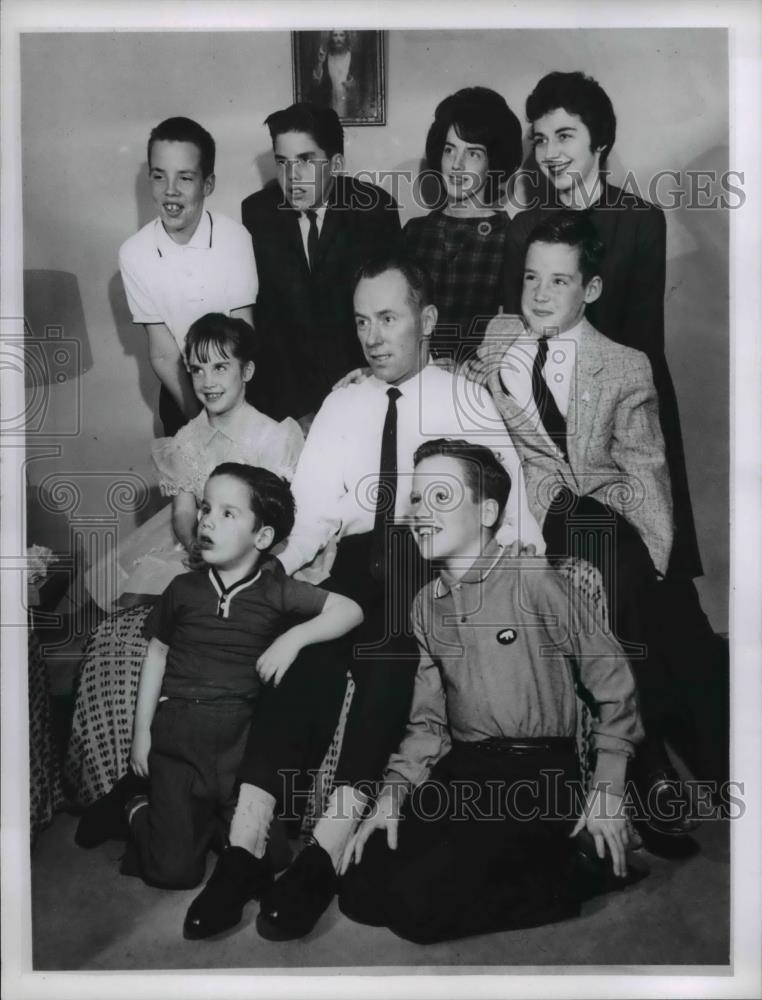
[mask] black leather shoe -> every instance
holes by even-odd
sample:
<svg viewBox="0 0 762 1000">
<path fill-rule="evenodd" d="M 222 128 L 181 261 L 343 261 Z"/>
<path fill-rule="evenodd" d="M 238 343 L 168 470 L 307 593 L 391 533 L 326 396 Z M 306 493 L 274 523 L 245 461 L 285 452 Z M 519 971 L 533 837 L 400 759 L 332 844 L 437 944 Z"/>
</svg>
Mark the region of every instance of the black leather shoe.
<svg viewBox="0 0 762 1000">
<path fill-rule="evenodd" d="M 651 854 L 664 859 L 675 860 L 685 859 L 693 856 L 699 852 L 700 847 L 697 841 L 688 833 L 665 833 L 653 827 L 649 822 L 639 821 L 634 824 L 642 841 L 643 848 Z"/>
<path fill-rule="evenodd" d="M 213 872 L 204 888 L 188 908 L 183 927 L 184 938 L 192 940 L 203 939 L 230 929 L 240 922 L 245 904 L 252 899 L 259 898 L 264 891 L 272 885 L 273 876 L 271 863 L 267 855 L 262 859 L 258 859 L 244 848 L 231 846 L 222 851 Z"/>
<path fill-rule="evenodd" d="M 620 877 L 614 873 L 611 858 L 607 855 L 603 860 L 598 856 L 593 838 L 585 828 L 574 837 L 575 850 L 571 864 L 570 886 L 572 897 L 581 903 L 599 895 L 614 891 L 620 891 L 642 880 L 649 874 L 647 870 L 628 864 L 627 875 Z"/>
<path fill-rule="evenodd" d="M 338 888 L 338 878 L 329 855 L 316 841 L 307 844 L 291 866 L 262 899 L 256 926 L 260 936 L 273 941 L 291 940 L 303 937 L 311 931 L 329 905 Z"/>
<path fill-rule="evenodd" d="M 690 815 L 690 802 L 684 793 L 679 776 L 673 768 L 666 767 L 651 772 L 647 780 L 639 782 L 638 793 L 645 813 L 634 822 L 634 826 L 646 850 L 657 856 L 669 859 L 687 858 L 699 852 L 699 844 L 689 835 L 698 828 L 700 822 Z"/>
<path fill-rule="evenodd" d="M 652 773 L 646 782 L 642 784 L 640 792 L 642 803 L 648 815 L 644 822 L 651 830 L 666 836 L 685 836 L 695 831 L 700 823 L 690 815 L 691 805 L 682 788 L 682 783 L 673 768 L 666 768 Z"/>
<path fill-rule="evenodd" d="M 78 824 L 74 839 L 77 845 L 84 848 L 94 848 L 110 839 L 126 839 L 128 835 L 128 826 L 124 810 L 130 799 L 138 795 L 146 794 L 149 786 L 146 780 L 130 771 L 120 779 L 109 792 L 85 809 Z"/>
</svg>

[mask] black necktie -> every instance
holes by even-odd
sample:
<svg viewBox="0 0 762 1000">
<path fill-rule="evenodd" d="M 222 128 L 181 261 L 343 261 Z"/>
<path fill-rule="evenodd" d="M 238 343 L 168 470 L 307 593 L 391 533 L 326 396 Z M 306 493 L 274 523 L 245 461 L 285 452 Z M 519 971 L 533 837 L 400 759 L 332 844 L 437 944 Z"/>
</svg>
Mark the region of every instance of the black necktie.
<svg viewBox="0 0 762 1000">
<path fill-rule="evenodd" d="M 385 573 L 388 527 L 393 522 L 396 502 L 397 482 L 397 399 L 402 395 L 399 389 L 392 387 L 387 390 L 388 406 L 382 432 L 378 492 L 371 545 L 371 573 L 376 580 L 382 581 Z"/>
<path fill-rule="evenodd" d="M 310 271 L 314 272 L 316 266 L 319 235 L 317 220 L 317 213 L 313 208 L 305 211 L 306 216 L 309 221 L 309 229 L 307 243 L 308 258 Z"/>
<path fill-rule="evenodd" d="M 543 371 L 548 351 L 548 338 L 541 338 L 538 342 L 538 348 L 532 371 L 532 392 L 542 423 L 551 439 L 556 443 L 563 453 L 564 457 L 568 462 L 568 456 L 566 440 L 566 421 L 560 411 L 544 377 Z"/>
</svg>

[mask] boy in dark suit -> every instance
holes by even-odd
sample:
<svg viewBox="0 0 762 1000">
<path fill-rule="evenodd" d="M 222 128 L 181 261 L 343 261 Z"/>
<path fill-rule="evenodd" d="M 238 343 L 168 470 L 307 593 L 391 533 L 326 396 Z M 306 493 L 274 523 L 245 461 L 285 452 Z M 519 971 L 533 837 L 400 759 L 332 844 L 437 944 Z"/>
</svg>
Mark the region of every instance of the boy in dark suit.
<svg viewBox="0 0 762 1000">
<path fill-rule="evenodd" d="M 364 361 L 356 337 L 352 299 L 352 278 L 362 261 L 394 247 L 401 233 L 396 201 L 380 188 L 342 174 L 344 163 L 343 129 L 336 111 L 303 102 L 273 113 L 265 120 L 271 134 L 279 182 L 243 200 L 242 220 L 252 237 L 260 284 L 255 317 L 269 352 L 260 367 L 255 404 L 277 420 L 291 415 L 307 424 L 337 380 Z"/>
</svg>

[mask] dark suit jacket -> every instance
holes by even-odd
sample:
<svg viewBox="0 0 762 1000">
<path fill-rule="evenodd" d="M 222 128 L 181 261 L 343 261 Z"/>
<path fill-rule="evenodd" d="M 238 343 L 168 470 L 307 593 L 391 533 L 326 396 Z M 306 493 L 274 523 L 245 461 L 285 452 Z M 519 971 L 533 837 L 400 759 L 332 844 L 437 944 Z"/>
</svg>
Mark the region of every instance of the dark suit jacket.
<svg viewBox="0 0 762 1000">
<path fill-rule="evenodd" d="M 602 271 L 603 291 L 598 301 L 586 307 L 586 316 L 591 324 L 612 340 L 645 353 L 651 362 L 671 479 L 676 531 L 669 572 L 689 577 L 701 576 L 702 570 L 689 492 L 676 395 L 664 354 L 664 302 L 666 259 L 666 224 L 662 210 L 625 191 L 604 182 L 600 201 L 589 212 L 606 249 Z M 561 208 L 559 202 L 551 201 L 516 215 L 508 229 L 503 280 L 505 313 L 520 313 L 521 289 L 525 249 L 528 236 L 538 223 Z"/>
<path fill-rule="evenodd" d="M 381 188 L 344 176 L 338 176 L 320 234 L 317 266 L 311 274 L 306 260 L 297 213 L 286 204 L 279 185 L 268 186 L 242 202 L 242 222 L 252 236 L 259 281 L 255 320 L 265 342 L 265 356 L 261 359 L 254 378 L 252 402 L 276 420 L 289 416 L 298 417 L 316 411 L 336 381 L 351 369 L 365 363 L 355 331 L 352 297 L 352 279 L 359 265 L 372 255 L 398 247 L 400 226 L 396 201 Z"/>
</svg>

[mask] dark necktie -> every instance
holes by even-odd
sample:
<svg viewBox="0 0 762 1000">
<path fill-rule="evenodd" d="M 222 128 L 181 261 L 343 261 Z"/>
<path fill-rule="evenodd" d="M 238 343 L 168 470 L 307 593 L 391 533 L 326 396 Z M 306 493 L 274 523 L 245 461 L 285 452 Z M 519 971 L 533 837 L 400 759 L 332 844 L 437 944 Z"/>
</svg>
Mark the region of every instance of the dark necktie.
<svg viewBox="0 0 762 1000">
<path fill-rule="evenodd" d="M 388 530 L 394 518 L 397 487 L 397 399 L 402 395 L 399 389 L 392 387 L 387 390 L 388 406 L 381 437 L 379 482 L 373 531 L 371 542 L 371 573 L 377 581 L 383 580 L 385 574 Z"/>
<path fill-rule="evenodd" d="M 309 221 L 309 228 L 307 244 L 308 259 L 310 271 L 314 272 L 317 260 L 317 254 L 319 238 L 319 234 L 317 222 L 317 213 L 313 208 L 305 211 L 306 216 Z"/>
<path fill-rule="evenodd" d="M 538 342 L 538 348 L 532 371 L 532 392 L 542 423 L 551 439 L 562 451 L 564 457 L 568 462 L 568 454 L 566 440 L 566 421 L 560 411 L 544 377 L 543 371 L 548 351 L 548 338 L 541 338 Z"/>
</svg>

